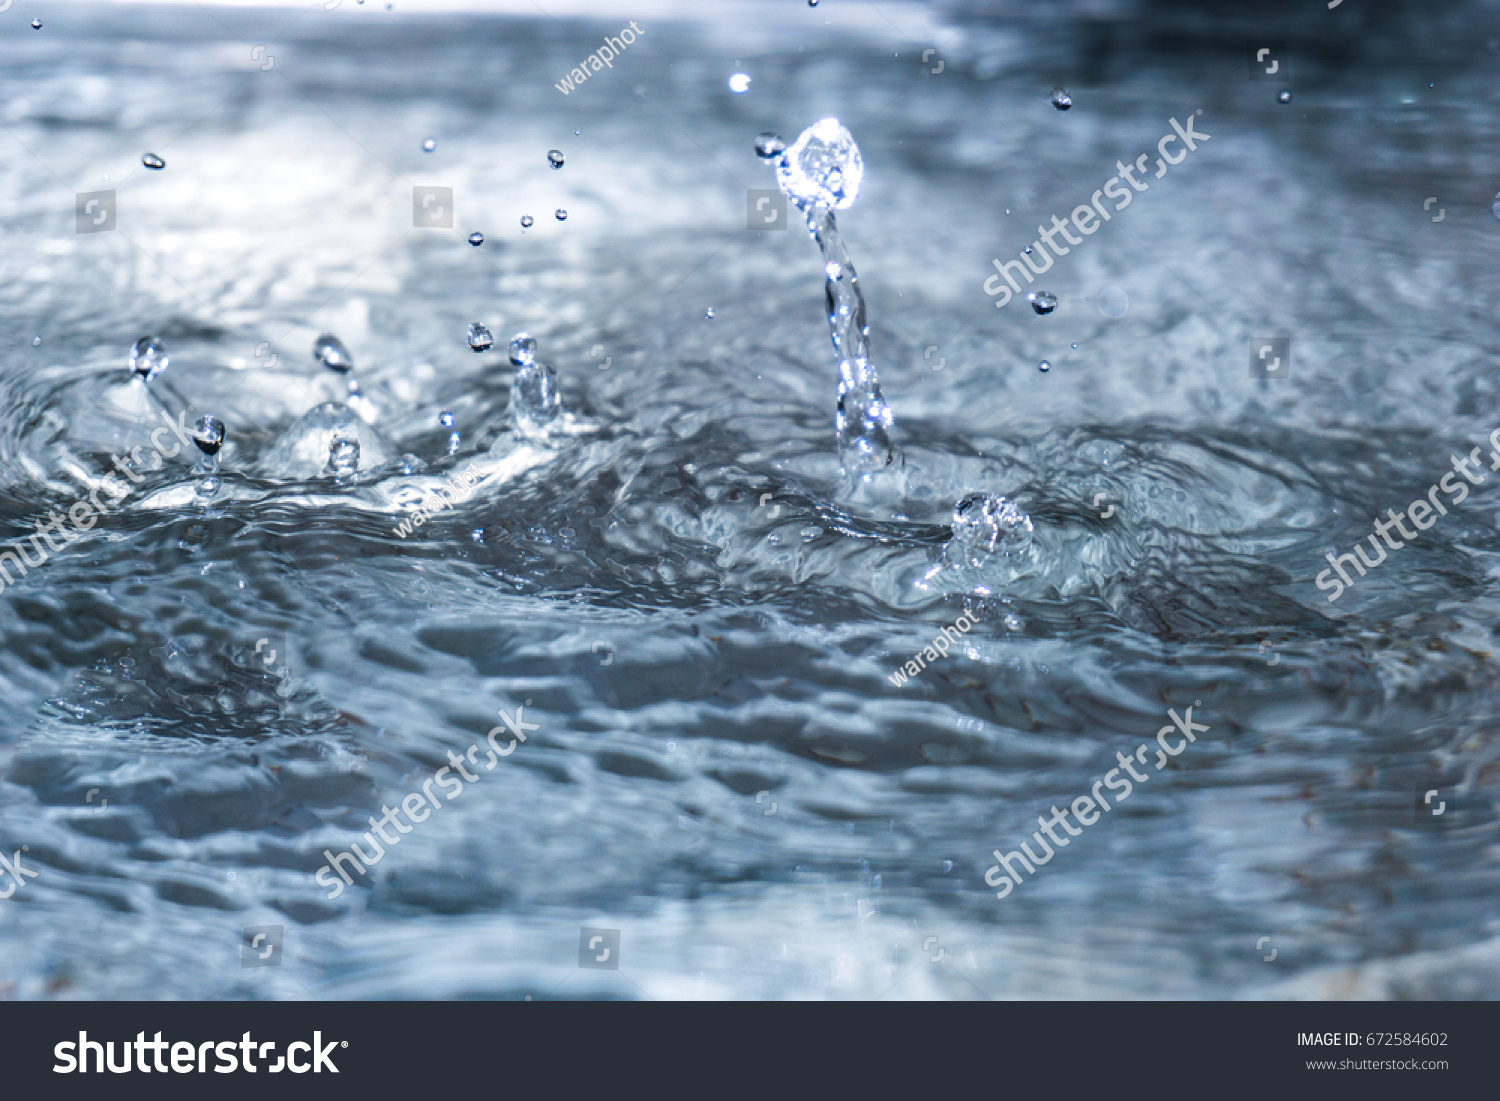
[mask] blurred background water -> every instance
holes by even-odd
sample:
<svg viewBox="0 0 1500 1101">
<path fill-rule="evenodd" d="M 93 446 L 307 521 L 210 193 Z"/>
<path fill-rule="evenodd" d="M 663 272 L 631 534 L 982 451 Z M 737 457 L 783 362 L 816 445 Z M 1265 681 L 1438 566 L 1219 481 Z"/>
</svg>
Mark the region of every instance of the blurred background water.
<svg viewBox="0 0 1500 1101">
<path fill-rule="evenodd" d="M 0 15 L 0 545 L 23 539 L 151 426 L 126 391 L 130 345 L 144 333 L 172 358 L 151 388 L 228 426 L 219 497 L 199 504 L 186 456 L 145 477 L 116 513 L 0 595 L 0 848 L 39 874 L 0 904 L 0 997 L 1493 997 L 1500 990 L 1495 739 L 1498 494 L 1486 485 L 1331 605 L 1312 583 L 1387 507 L 1404 508 L 1500 424 L 1493 369 L 1500 18 L 1495 5 L 1256 5 L 1081 0 L 1043 5 L 800 2 L 471 9 L 345 0 L 332 9 L 15 2 Z M 850 496 L 842 487 L 832 435 L 835 377 L 823 309 L 821 262 L 806 233 L 746 229 L 748 189 L 775 189 L 753 139 L 837 115 L 859 141 L 866 175 L 858 204 L 838 215 L 868 303 L 874 357 L 905 456 L 904 497 Z M 340 481 L 276 464 L 277 441 L 317 403 L 349 396 L 310 354 L 319 334 L 336 333 L 353 355 L 363 441 L 416 457 L 434 479 L 487 463 L 488 481 L 405 537 L 396 490 L 419 464 Z M 1189 705 L 1210 732 L 1002 902 L 983 881 L 1006 851 Z M 982 284 L 1187 116 L 1210 138 L 1039 280 L 1058 308 L 1040 317 L 1021 300 L 997 309 Z M 325 854 L 521 707 L 538 730 L 337 897 L 313 880 Z M 1026 559 L 918 584 L 942 559 L 954 502 L 968 492 L 1004 494 L 1031 515 Z M 528 330 L 555 369 L 573 432 L 519 448 L 508 416 L 510 335 Z M 959 648 L 898 689 L 888 675 L 966 612 L 976 624 Z M 565 96 L 555 84 L 609 36 L 636 20 L 642 35 L 618 59 Z M 413 227 L 412 188 L 452 187 L 452 228 Z M 1291 337 L 1290 378 L 1249 378 L 1259 337 Z M 75 195 L 113 190 L 116 227 L 75 233 Z M 580 967 L 580 929 L 618 930 L 617 970 Z M 279 965 L 242 966 L 247 927 L 284 930 Z M 1289 60 L 1285 81 L 1249 81 L 1247 54 L 1265 40 Z M 1421 794 L 1438 787 L 1453 813 L 1424 815 Z M 495 334 L 480 355 L 465 340 L 478 322 Z"/>
</svg>

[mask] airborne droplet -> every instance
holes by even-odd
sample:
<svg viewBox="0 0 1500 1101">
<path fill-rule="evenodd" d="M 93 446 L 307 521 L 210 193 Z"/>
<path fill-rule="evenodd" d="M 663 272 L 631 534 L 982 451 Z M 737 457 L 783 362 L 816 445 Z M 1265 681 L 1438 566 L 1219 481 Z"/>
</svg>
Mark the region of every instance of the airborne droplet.
<svg viewBox="0 0 1500 1101">
<path fill-rule="evenodd" d="M 1052 91 L 1051 98 L 1051 103 L 1058 111 L 1065 111 L 1070 109 L 1073 104 L 1072 98 L 1066 90 L 1059 88 Z"/>
<path fill-rule="evenodd" d="M 353 369 L 354 363 L 352 356 L 342 342 L 335 336 L 325 333 L 316 340 L 313 347 L 313 355 L 320 365 L 340 373 L 346 373 Z"/>
<path fill-rule="evenodd" d="M 786 143 L 779 134 L 768 131 L 758 134 L 755 140 L 755 151 L 758 156 L 764 159 L 768 159 L 779 155 L 786 149 Z"/>
<path fill-rule="evenodd" d="M 519 221 L 523 228 L 530 228 L 534 223 L 533 217 L 529 215 L 523 215 Z"/>
<path fill-rule="evenodd" d="M 134 344 L 128 366 L 133 373 L 144 381 L 149 382 L 169 366 L 169 358 L 164 345 L 159 339 L 148 335 L 140 338 Z"/>
<path fill-rule="evenodd" d="M 492 347 L 494 341 L 491 331 L 484 325 L 478 322 L 469 324 L 467 334 L 467 341 L 470 348 L 477 353 L 481 353 Z"/>
<path fill-rule="evenodd" d="M 554 149 L 548 152 L 547 157 L 549 163 L 554 170 L 560 169 L 563 165 L 565 160 L 564 155 L 560 150 Z"/>
<path fill-rule="evenodd" d="M 565 221 L 569 215 L 565 209 L 559 209 L 555 212 L 555 216 L 558 221 Z"/>
<path fill-rule="evenodd" d="M 142 164 L 149 169 L 156 170 L 163 170 L 166 166 L 166 161 L 155 153 L 148 152 L 142 158 Z"/>
<path fill-rule="evenodd" d="M 516 335 L 509 344 L 509 358 L 513 365 L 520 367 L 526 367 L 534 364 L 537 345 L 536 340 L 527 333 L 523 332 Z"/>
<path fill-rule="evenodd" d="M 1058 300 L 1053 293 L 1042 291 L 1044 292 L 1032 292 L 1027 295 L 1027 299 L 1036 314 L 1041 315 L 1049 314 L 1057 308 Z"/>
<path fill-rule="evenodd" d="M 423 151 L 430 153 L 434 151 L 437 143 L 434 138 L 429 137 L 423 141 L 422 145 Z"/>
<path fill-rule="evenodd" d="M 477 231 L 469 234 L 468 241 L 472 246 L 477 247 L 483 244 L 485 239 L 483 234 Z"/>
<path fill-rule="evenodd" d="M 220 419 L 211 415 L 206 415 L 198 419 L 192 432 L 193 442 L 205 456 L 213 456 L 221 449 L 225 436 L 225 427 Z"/>
</svg>

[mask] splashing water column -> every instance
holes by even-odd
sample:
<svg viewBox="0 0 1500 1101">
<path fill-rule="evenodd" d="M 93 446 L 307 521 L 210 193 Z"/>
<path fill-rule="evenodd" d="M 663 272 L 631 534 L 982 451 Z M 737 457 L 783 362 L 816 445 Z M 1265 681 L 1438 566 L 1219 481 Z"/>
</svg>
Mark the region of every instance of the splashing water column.
<svg viewBox="0 0 1500 1101">
<path fill-rule="evenodd" d="M 809 232 L 819 246 L 824 263 L 825 287 L 830 332 L 839 370 L 836 434 L 841 464 L 848 473 L 867 475 L 895 464 L 900 454 L 889 437 L 894 422 L 869 355 L 866 307 L 855 270 L 837 229 L 833 211 L 853 205 L 863 176 L 863 162 L 851 134 L 835 118 L 826 118 L 807 128 L 776 162 L 778 187 L 804 214 Z"/>
<path fill-rule="evenodd" d="M 513 426 L 518 433 L 528 436 L 544 436 L 560 411 L 560 398 L 555 370 L 550 366 L 536 362 L 537 341 L 527 333 L 521 332 L 512 339 L 509 346 L 509 359 L 516 368 L 512 382 L 509 408 Z"/>
<path fill-rule="evenodd" d="M 193 469 L 193 474 L 200 479 L 195 488 L 196 495 L 206 501 L 216 494 L 220 485 L 219 475 L 220 453 L 225 437 L 225 427 L 220 419 L 211 415 L 206 415 L 198 419 L 191 433 L 193 442 L 202 454 Z"/>
</svg>

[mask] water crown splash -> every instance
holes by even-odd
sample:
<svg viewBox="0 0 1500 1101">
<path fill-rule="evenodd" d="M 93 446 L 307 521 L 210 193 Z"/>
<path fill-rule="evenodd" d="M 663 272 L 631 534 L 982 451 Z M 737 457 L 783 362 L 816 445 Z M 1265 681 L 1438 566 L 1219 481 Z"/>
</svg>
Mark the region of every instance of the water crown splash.
<svg viewBox="0 0 1500 1101">
<path fill-rule="evenodd" d="M 840 460 L 846 472 L 867 475 L 895 464 L 900 454 L 889 437 L 894 422 L 869 356 L 866 306 L 852 262 L 838 233 L 833 211 L 850 207 L 857 197 L 863 174 L 862 158 L 851 134 L 836 118 L 826 118 L 807 128 L 776 162 L 778 186 L 803 213 L 810 233 L 819 246 L 824 263 L 825 288 L 831 337 L 838 361 L 839 379 L 836 430 Z M 776 143 L 766 142 L 757 145 L 773 149 Z"/>
</svg>

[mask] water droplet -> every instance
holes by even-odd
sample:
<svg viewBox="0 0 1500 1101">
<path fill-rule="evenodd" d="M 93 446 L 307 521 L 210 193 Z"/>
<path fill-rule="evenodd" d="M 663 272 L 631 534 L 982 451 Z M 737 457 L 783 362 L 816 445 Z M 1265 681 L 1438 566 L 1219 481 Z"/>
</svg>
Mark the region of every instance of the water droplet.
<svg viewBox="0 0 1500 1101">
<path fill-rule="evenodd" d="M 509 357 L 513 365 L 521 367 L 534 365 L 537 346 L 536 340 L 527 333 L 523 332 L 514 336 L 509 345 Z"/>
<path fill-rule="evenodd" d="M 945 859 L 942 863 L 944 873 L 951 872 L 953 865 L 953 861 Z"/>
<path fill-rule="evenodd" d="M 1284 104 L 1290 103 L 1292 99 L 1292 95 L 1289 90 L 1284 90 L 1279 93 L 1277 98 L 1279 103 Z"/>
<path fill-rule="evenodd" d="M 468 241 L 472 246 L 477 247 L 483 244 L 485 239 L 482 233 L 477 231 L 469 234 Z"/>
<path fill-rule="evenodd" d="M 559 208 L 555 213 L 555 216 L 558 221 L 564 221 L 568 218 L 567 210 Z"/>
<path fill-rule="evenodd" d="M 1040 372 L 1045 373 L 1049 372 L 1051 368 L 1051 365 L 1049 361 L 1043 360 L 1037 365 Z"/>
<path fill-rule="evenodd" d="M 225 437 L 225 427 L 220 419 L 211 415 L 205 415 L 197 420 L 192 432 L 193 442 L 205 456 L 215 456 L 221 448 Z"/>
<path fill-rule="evenodd" d="M 1033 254 L 1033 250 L 1032 246 L 1026 246 L 1023 251 L 1028 255 Z"/>
<path fill-rule="evenodd" d="M 357 472 L 360 458 L 360 443 L 356 432 L 348 427 L 336 430 L 331 440 L 327 464 L 322 472 L 324 476 L 331 476 L 341 479 Z"/>
<path fill-rule="evenodd" d="M 713 320 L 715 315 L 713 307 L 711 307 L 706 310 L 705 315 L 705 319 Z"/>
<path fill-rule="evenodd" d="M 313 356 L 320 365 L 341 373 L 346 373 L 353 369 L 354 363 L 352 356 L 342 342 L 334 335 L 325 333 L 316 339 L 313 348 Z"/>
<path fill-rule="evenodd" d="M 467 341 L 470 348 L 477 353 L 481 353 L 491 348 L 494 342 L 492 332 L 485 326 L 478 322 L 469 324 L 467 332 Z"/>
<path fill-rule="evenodd" d="M 1075 350 L 1077 350 L 1079 346 L 1078 343 L 1075 342 L 1071 344 L 1071 348 Z"/>
<path fill-rule="evenodd" d="M 857 146 L 848 130 L 835 118 L 825 118 L 807 128 L 777 163 L 777 182 L 785 194 L 799 204 L 822 206 L 831 209 L 844 209 L 852 205 L 857 197 L 863 174 L 863 163 Z"/>
<path fill-rule="evenodd" d="M 1497 193 L 1492 204 L 1491 210 L 1493 215 L 1498 219 L 1500 219 L 1500 193 Z"/>
<path fill-rule="evenodd" d="M 442 427 L 451 428 L 455 425 L 455 418 L 451 411 L 444 410 L 440 414 L 439 419 L 439 423 Z"/>
<path fill-rule="evenodd" d="M 1116 319 L 1123 316 L 1127 312 L 1128 306 L 1128 296 L 1121 288 L 1110 286 L 1103 289 L 1099 295 L 1098 306 L 1100 312 L 1107 318 Z"/>
<path fill-rule="evenodd" d="M 533 217 L 529 215 L 523 215 L 519 221 L 523 228 L 530 228 L 534 223 Z"/>
<path fill-rule="evenodd" d="M 808 0 L 808 7 L 816 7 L 819 1 L 820 0 Z"/>
<path fill-rule="evenodd" d="M 163 342 L 153 336 L 143 336 L 135 342 L 128 365 L 130 370 L 145 381 L 149 382 L 169 366 L 169 358 Z"/>
<path fill-rule="evenodd" d="M 581 130 L 574 129 L 576 130 L 574 132 L 575 136 L 579 136 L 581 134 Z"/>
<path fill-rule="evenodd" d="M 166 161 L 155 153 L 148 152 L 142 158 L 142 164 L 149 169 L 156 170 L 163 170 L 166 166 Z"/>
<path fill-rule="evenodd" d="M 1058 302 L 1057 296 L 1049 292 L 1032 292 L 1027 295 L 1027 300 L 1038 315 L 1048 315 L 1056 309 Z"/>
<path fill-rule="evenodd" d="M 32 28 L 38 30 L 42 29 L 43 23 L 38 19 L 32 19 L 31 24 Z"/>
<path fill-rule="evenodd" d="M 43 343 L 42 339 L 39 335 L 35 336 L 32 342 L 33 346 L 39 346 Z"/>
<path fill-rule="evenodd" d="M 1005 615 L 1003 622 L 1005 627 L 1009 630 L 1014 631 L 1018 631 L 1022 629 L 1024 625 L 1023 620 L 1018 616 L 1014 614 Z"/>
<path fill-rule="evenodd" d="M 755 151 L 758 156 L 764 159 L 768 159 L 779 155 L 785 150 L 786 144 L 783 138 L 775 132 L 766 131 L 759 134 L 755 140 Z"/>
<path fill-rule="evenodd" d="M 429 137 L 423 141 L 422 145 L 423 151 L 430 153 L 434 151 L 437 144 L 435 138 Z"/>
<path fill-rule="evenodd" d="M 729 78 L 728 85 L 731 91 L 736 94 L 742 94 L 747 91 L 752 79 L 749 75 L 742 73 L 736 73 Z"/>
<path fill-rule="evenodd" d="M 565 160 L 564 155 L 560 150 L 553 149 L 548 152 L 547 157 L 549 163 L 554 170 L 560 169 L 563 165 Z"/>
<path fill-rule="evenodd" d="M 1069 93 L 1065 89 L 1058 88 L 1053 90 L 1051 97 L 1051 103 L 1058 111 L 1065 111 L 1071 108 L 1073 101 Z"/>
<path fill-rule="evenodd" d="M 799 530 L 800 537 L 806 542 L 811 542 L 815 540 L 823 534 L 823 529 L 816 525 L 807 525 Z"/>
</svg>

